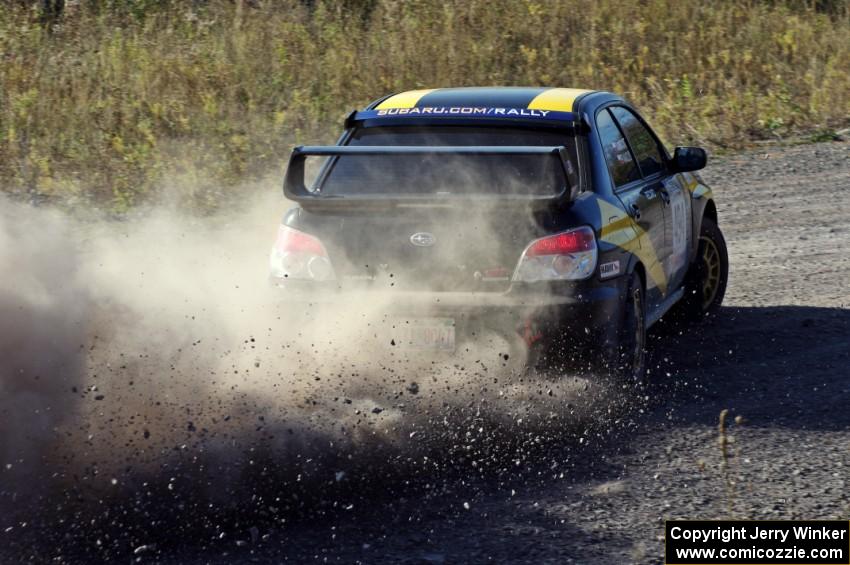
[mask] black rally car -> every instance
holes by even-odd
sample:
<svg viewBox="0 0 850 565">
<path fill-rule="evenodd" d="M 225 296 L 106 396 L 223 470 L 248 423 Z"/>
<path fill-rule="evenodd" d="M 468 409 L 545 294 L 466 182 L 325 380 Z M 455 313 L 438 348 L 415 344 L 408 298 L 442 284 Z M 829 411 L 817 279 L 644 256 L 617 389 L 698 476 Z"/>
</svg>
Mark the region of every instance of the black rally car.
<svg viewBox="0 0 850 565">
<path fill-rule="evenodd" d="M 712 193 L 695 172 L 707 164 L 704 149 L 678 146 L 671 156 L 638 112 L 620 96 L 607 92 L 560 88 L 449 88 L 406 92 L 388 96 L 349 116 L 337 146 L 294 148 L 284 182 L 285 196 L 298 204 L 286 213 L 270 256 L 271 280 L 293 296 L 357 304 L 376 296 L 391 297 L 389 310 L 405 319 L 393 344 L 448 350 L 484 331 L 498 331 L 540 361 L 569 357 L 575 347 L 588 345 L 611 372 L 634 380 L 645 377 L 645 330 L 671 309 L 696 319 L 716 309 L 723 299 L 728 271 L 727 254 Z"/>
</svg>

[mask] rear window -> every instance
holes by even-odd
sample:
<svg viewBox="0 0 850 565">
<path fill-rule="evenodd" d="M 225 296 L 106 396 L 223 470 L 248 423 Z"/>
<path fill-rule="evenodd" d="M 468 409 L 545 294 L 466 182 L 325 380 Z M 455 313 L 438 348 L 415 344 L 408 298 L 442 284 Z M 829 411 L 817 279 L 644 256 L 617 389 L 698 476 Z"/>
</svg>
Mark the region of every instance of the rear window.
<svg viewBox="0 0 850 565">
<path fill-rule="evenodd" d="M 363 155 L 338 157 L 318 180 L 315 190 L 327 195 L 378 195 L 479 194 L 548 196 L 560 193 L 569 181 L 557 156 L 539 155 L 490 155 L 436 154 L 432 155 Z M 500 128 L 445 126 L 395 127 L 363 128 L 355 131 L 349 141 L 349 146 L 566 146 L 569 154 L 574 155 L 575 145 L 571 135 L 563 131 L 516 128 Z"/>
</svg>

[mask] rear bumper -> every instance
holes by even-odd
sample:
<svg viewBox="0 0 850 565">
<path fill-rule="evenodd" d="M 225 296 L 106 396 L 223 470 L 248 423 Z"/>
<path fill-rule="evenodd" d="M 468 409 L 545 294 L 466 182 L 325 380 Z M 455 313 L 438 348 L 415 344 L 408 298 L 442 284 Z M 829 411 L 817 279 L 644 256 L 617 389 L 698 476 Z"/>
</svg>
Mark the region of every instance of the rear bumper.
<svg viewBox="0 0 850 565">
<path fill-rule="evenodd" d="M 449 312 L 460 311 L 469 312 L 508 309 L 523 309 L 553 306 L 563 306 L 579 304 L 582 300 L 569 296 L 560 296 L 543 293 L 529 293 L 521 294 L 499 293 L 449 292 L 425 292 L 407 291 L 385 292 L 363 291 L 305 291 L 287 288 L 285 294 L 287 301 L 320 305 L 355 307 L 359 304 L 366 305 L 383 304 L 395 311 L 431 311 Z"/>
<path fill-rule="evenodd" d="M 514 285 L 509 291 L 502 293 L 468 292 L 353 291 L 346 291 L 333 289 L 299 288 L 290 286 L 280 289 L 287 303 L 307 305 L 319 312 L 343 312 L 347 314 L 366 312 L 405 317 L 448 317 L 455 318 L 459 335 L 470 334 L 486 329 L 512 336 L 519 334 L 527 338 L 529 333 L 554 341 L 568 335 L 606 342 L 613 339 L 619 327 L 625 293 L 625 276 L 603 282 L 592 280 L 554 285 L 520 286 Z"/>
</svg>

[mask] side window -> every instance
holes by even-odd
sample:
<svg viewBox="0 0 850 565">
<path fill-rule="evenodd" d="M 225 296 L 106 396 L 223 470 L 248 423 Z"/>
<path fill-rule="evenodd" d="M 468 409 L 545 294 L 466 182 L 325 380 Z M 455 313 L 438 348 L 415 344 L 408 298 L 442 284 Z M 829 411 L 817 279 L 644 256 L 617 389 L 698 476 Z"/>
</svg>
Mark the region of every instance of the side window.
<svg viewBox="0 0 850 565">
<path fill-rule="evenodd" d="M 607 110 L 602 110 L 597 117 L 597 127 L 599 132 L 605 158 L 615 186 L 620 186 L 641 178 L 640 171 L 636 165 L 625 139 Z"/>
<path fill-rule="evenodd" d="M 659 148 L 653 136 L 632 112 L 622 107 L 612 107 L 611 110 L 616 119 L 626 136 L 637 160 L 644 177 L 650 176 L 662 170 L 663 162 Z"/>
</svg>

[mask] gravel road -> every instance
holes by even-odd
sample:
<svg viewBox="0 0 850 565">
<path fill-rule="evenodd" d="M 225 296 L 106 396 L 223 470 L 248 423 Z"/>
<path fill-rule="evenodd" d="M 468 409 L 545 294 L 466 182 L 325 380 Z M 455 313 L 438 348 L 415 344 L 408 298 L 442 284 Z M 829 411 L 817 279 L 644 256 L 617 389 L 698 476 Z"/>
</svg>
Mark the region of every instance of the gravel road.
<svg viewBox="0 0 850 565">
<path fill-rule="evenodd" d="M 505 458 L 491 467 L 510 471 L 496 473 L 471 467 L 461 458 L 447 462 L 457 468 L 435 479 L 395 477 L 384 486 L 372 484 L 368 495 L 349 508 L 326 500 L 322 510 L 270 526 L 267 521 L 244 515 L 227 539 L 186 539 L 161 551 L 141 549 L 118 560 L 172 563 L 318 562 L 341 563 L 661 563 L 664 519 L 771 518 L 848 518 L 850 507 L 850 259 L 844 247 L 850 244 L 850 143 L 834 142 L 783 148 L 770 147 L 713 160 L 703 176 L 714 189 L 730 254 L 730 281 L 724 307 L 715 321 L 682 332 L 661 323 L 651 333 L 653 383 L 644 394 L 587 429 L 571 430 L 567 439 L 551 441 L 519 458 L 509 448 L 492 456 Z M 718 418 L 727 409 L 728 452 L 724 458 L 718 443 Z M 157 544 L 157 532 L 150 531 L 150 544 Z"/>
</svg>

